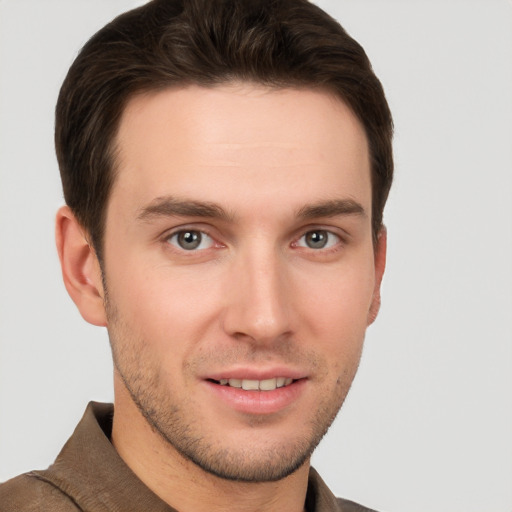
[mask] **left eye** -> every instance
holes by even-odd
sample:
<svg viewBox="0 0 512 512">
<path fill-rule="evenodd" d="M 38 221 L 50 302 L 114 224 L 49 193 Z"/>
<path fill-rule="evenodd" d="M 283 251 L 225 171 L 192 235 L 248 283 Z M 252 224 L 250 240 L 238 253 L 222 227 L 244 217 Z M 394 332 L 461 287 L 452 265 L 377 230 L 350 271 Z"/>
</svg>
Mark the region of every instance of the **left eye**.
<svg viewBox="0 0 512 512">
<path fill-rule="evenodd" d="M 340 237 L 337 235 L 329 231 L 320 229 L 306 232 L 296 243 L 296 246 L 309 248 L 310 249 L 326 249 L 330 248 L 334 246 L 340 242 Z"/>
<path fill-rule="evenodd" d="M 167 240 L 171 245 L 183 250 L 190 251 L 208 249 L 214 245 L 214 240 L 204 232 L 196 230 L 182 230 L 171 235 Z"/>
</svg>

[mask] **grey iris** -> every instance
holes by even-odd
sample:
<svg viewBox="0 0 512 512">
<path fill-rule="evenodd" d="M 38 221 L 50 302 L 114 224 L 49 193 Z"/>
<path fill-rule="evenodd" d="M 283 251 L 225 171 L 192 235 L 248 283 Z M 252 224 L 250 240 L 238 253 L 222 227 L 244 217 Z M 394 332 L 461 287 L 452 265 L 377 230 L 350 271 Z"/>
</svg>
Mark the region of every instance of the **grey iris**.
<svg viewBox="0 0 512 512">
<path fill-rule="evenodd" d="M 324 248 L 327 243 L 328 239 L 328 235 L 326 231 L 318 230 L 317 231 L 313 231 L 306 233 L 305 238 L 306 245 L 311 248 L 315 249 L 319 249 Z"/>
<path fill-rule="evenodd" d="M 200 244 L 202 240 L 202 236 L 200 232 L 196 231 L 184 231 L 179 233 L 177 237 L 177 241 L 181 248 L 188 250 L 192 250 L 197 248 Z"/>
</svg>

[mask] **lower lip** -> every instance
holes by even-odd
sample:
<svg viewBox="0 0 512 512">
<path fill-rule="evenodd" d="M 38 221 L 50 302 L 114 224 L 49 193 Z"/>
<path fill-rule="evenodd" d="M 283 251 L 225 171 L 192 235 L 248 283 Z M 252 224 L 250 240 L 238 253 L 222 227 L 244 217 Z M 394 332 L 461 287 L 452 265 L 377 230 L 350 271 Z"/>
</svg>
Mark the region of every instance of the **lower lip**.
<svg viewBox="0 0 512 512">
<path fill-rule="evenodd" d="M 306 379 L 300 379 L 287 386 L 281 387 L 271 391 L 256 391 L 252 390 L 248 391 L 226 385 L 222 385 L 209 381 L 204 381 L 210 391 L 233 409 L 239 412 L 250 414 L 271 414 L 279 412 L 289 407 L 298 400 L 300 396 L 305 390 Z"/>
</svg>

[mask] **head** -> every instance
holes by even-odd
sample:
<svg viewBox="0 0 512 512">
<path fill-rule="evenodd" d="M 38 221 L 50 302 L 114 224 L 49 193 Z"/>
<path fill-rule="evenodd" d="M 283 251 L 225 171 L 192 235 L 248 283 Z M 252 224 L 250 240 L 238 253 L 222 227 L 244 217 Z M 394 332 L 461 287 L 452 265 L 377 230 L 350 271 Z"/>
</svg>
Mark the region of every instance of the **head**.
<svg viewBox="0 0 512 512">
<path fill-rule="evenodd" d="M 383 212 L 391 184 L 393 170 L 392 147 L 392 119 L 382 88 L 362 47 L 346 33 L 340 24 L 308 0 L 251 1 L 201 0 L 154 0 L 143 6 L 119 16 L 92 37 L 84 47 L 71 67 L 61 89 L 56 111 L 56 149 L 66 202 L 87 233 L 101 262 L 106 210 L 111 191 L 116 179 L 116 136 L 122 114 L 130 98 L 142 93 L 192 85 L 208 87 L 239 81 L 255 83 L 274 88 L 307 88 L 327 91 L 345 103 L 352 111 L 364 127 L 370 151 L 372 188 L 372 227 L 375 240 L 382 226 Z"/>
<path fill-rule="evenodd" d="M 113 436 L 121 440 L 127 429 L 116 428 L 116 418 L 125 418 L 134 432 L 138 417 L 165 446 L 165 450 L 213 475 L 232 480 L 266 481 L 283 479 L 303 466 L 340 409 L 357 369 L 366 328 L 376 316 L 385 257 L 382 212 L 392 179 L 391 118 L 382 90 L 361 47 L 320 9 L 305 1 L 157 0 L 115 19 L 88 42 L 66 76 L 57 107 L 56 141 L 66 200 L 72 213 L 59 214 L 58 228 L 59 249 L 66 286 L 87 321 L 108 327 L 114 357 L 116 381 L 116 407 Z"/>
</svg>

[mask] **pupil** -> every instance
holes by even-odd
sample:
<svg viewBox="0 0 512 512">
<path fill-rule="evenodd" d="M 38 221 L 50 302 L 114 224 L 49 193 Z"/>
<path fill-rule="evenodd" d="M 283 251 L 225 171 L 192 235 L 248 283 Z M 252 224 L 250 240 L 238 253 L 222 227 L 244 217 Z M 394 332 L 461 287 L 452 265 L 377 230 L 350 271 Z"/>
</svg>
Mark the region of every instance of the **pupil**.
<svg viewBox="0 0 512 512">
<path fill-rule="evenodd" d="M 197 248 L 201 242 L 201 236 L 199 232 L 190 231 L 186 231 L 178 234 L 178 240 L 179 244 L 183 249 L 190 250 Z"/>
<path fill-rule="evenodd" d="M 327 234 L 323 231 L 314 231 L 306 234 L 306 241 L 307 245 L 311 248 L 322 248 L 326 245 L 327 241 Z"/>
</svg>

